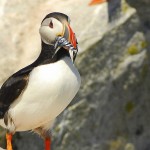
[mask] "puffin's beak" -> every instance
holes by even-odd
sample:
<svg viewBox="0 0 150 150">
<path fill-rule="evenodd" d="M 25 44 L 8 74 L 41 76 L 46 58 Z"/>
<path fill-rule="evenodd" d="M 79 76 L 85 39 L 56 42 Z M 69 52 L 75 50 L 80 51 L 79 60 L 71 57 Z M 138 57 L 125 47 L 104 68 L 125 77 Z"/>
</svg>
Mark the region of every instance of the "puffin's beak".
<svg viewBox="0 0 150 150">
<path fill-rule="evenodd" d="M 77 49 L 77 40 L 75 34 L 70 26 L 68 22 L 66 23 L 65 21 L 64 26 L 64 28 L 62 34 L 60 36 L 64 37 L 67 41 L 68 39 L 68 43 L 69 41 L 74 48 L 75 49 Z"/>
<path fill-rule="evenodd" d="M 75 49 L 77 49 L 77 40 L 75 34 L 69 24 L 67 24 L 69 33 L 68 41 L 70 42 Z"/>
<path fill-rule="evenodd" d="M 55 44 L 54 46 L 56 50 L 55 53 L 59 50 L 56 48 L 60 47 L 63 47 L 67 50 L 69 51 L 72 61 L 74 62 L 75 59 L 78 51 L 77 42 L 77 40 L 75 34 L 70 26 L 68 22 L 66 23 L 64 23 L 64 27 L 62 33 L 57 35 L 58 37 L 57 36 Z"/>
<path fill-rule="evenodd" d="M 70 26 L 71 25 L 67 22 L 66 24 L 66 21 L 63 25 L 63 29 L 62 33 L 58 34 L 57 36 L 63 37 L 65 39 L 69 42 L 70 42 L 70 44 L 74 47 L 72 48 L 77 49 L 77 40 L 75 34 Z"/>
<path fill-rule="evenodd" d="M 109 1 L 107 0 L 93 0 L 88 4 L 91 5 L 95 5 L 103 3 Z"/>
</svg>

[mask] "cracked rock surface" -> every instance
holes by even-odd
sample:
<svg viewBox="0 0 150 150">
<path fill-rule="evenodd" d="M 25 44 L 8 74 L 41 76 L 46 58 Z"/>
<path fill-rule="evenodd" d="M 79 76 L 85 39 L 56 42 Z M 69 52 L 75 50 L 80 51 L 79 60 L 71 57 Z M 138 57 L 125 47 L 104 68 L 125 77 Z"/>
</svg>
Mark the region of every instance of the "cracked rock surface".
<svg viewBox="0 0 150 150">
<path fill-rule="evenodd" d="M 76 3 L 72 0 L 65 1 L 55 0 L 50 1 L 44 0 L 27 1 L 23 3 L 19 0 L 13 0 L 9 2 L 5 0 L 0 3 L 0 8 L 4 8 L 4 12 L 0 11 L 1 22 L 0 23 L 1 34 L 0 47 L 1 47 L 0 62 L 1 69 L 0 76 L 0 84 L 10 75 L 15 71 L 21 68 L 34 60 L 38 56 L 40 47 L 40 41 L 38 33 L 39 24 L 45 13 L 56 10 L 60 10 L 71 15 L 73 25 L 79 39 L 79 44 L 84 50 L 77 58 L 76 65 L 82 77 L 82 84 L 79 93 L 68 107 L 57 119 L 52 130 L 53 140 L 52 148 L 56 150 L 150 150 L 150 145 L 149 139 L 150 137 L 150 79 L 150 54 L 149 49 L 150 37 L 149 39 L 150 28 L 148 25 L 149 15 L 147 14 L 150 3 L 149 0 L 137 1 L 131 0 L 127 3 L 123 0 L 121 2 L 121 7 L 116 11 L 122 15 L 115 14 L 117 19 L 111 22 L 108 21 L 107 6 L 106 4 L 90 7 L 86 4 L 90 1 L 86 0 Z M 13 144 L 15 150 L 25 150 L 30 149 L 35 150 L 39 150 L 43 149 L 43 142 L 36 134 L 29 132 L 15 134 Z M 5 147 L 5 143 L 4 136 L 5 132 L 0 128 L 0 146 Z M 78 13 L 82 14 L 81 17 L 76 17 Z M 95 33 L 99 33 L 96 39 Z M 136 9 L 131 9 L 130 5 Z M 56 6 L 56 2 L 60 4 Z M 81 7 L 78 9 L 79 3 Z"/>
</svg>

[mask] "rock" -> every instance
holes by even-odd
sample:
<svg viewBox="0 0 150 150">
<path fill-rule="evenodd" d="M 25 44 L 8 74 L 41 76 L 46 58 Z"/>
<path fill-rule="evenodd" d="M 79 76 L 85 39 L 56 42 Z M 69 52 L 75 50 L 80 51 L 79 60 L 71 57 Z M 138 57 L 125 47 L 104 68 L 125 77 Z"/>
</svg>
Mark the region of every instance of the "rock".
<svg viewBox="0 0 150 150">
<path fill-rule="evenodd" d="M 32 132 L 21 132 L 16 134 L 15 133 L 13 140 L 14 138 L 13 144 L 14 150 L 28 150 L 26 149 L 33 150 L 40 150 L 44 149 L 44 143 L 43 141 L 39 136 Z"/>
<path fill-rule="evenodd" d="M 149 144 L 144 139 L 149 135 L 150 127 L 149 129 L 150 124 L 149 117 L 150 113 L 149 108 L 149 92 L 150 88 L 149 75 L 150 75 L 148 53 L 148 47 L 145 43 L 147 39 L 142 31 L 140 31 L 141 25 L 136 15 L 134 15 L 125 23 L 118 28 L 115 29 L 106 34 L 103 39 L 91 47 L 83 54 L 79 56 L 77 64 L 82 77 L 82 85 L 79 94 L 81 101 L 76 104 L 75 110 L 69 109 L 64 112 L 62 124 L 66 122 L 67 126 L 61 126 L 61 122 L 59 122 L 55 129 L 55 142 L 54 149 L 60 150 L 65 149 L 70 149 L 74 150 L 78 149 L 87 150 L 96 150 L 100 149 L 107 150 L 134 149 L 138 150 L 142 149 L 145 150 L 149 148 Z M 136 45 L 137 53 L 132 53 L 129 49 L 132 45 Z M 61 134 L 61 140 L 58 141 L 57 135 Z M 139 140 L 144 141 L 139 144 Z M 70 119 L 70 113 L 71 117 L 74 119 Z M 80 107 L 82 103 L 83 107 Z"/>
<path fill-rule="evenodd" d="M 38 56 L 40 47 L 40 41 L 38 33 L 40 22 L 47 12 L 56 11 L 63 11 L 71 16 L 73 27 L 79 40 L 80 49 L 83 49 L 77 59 L 76 64 L 82 76 L 82 85 L 80 91 L 73 102 L 68 107 L 57 119 L 52 131 L 53 139 L 53 143 L 52 148 L 56 150 L 75 150 L 79 149 L 86 150 L 123 150 L 145 150 L 150 149 L 149 141 L 150 131 L 150 122 L 149 120 L 150 112 L 149 108 L 150 104 L 149 100 L 150 82 L 149 78 L 150 74 L 150 64 L 149 45 L 150 39 L 148 35 L 150 28 L 142 23 L 149 21 L 149 15 L 147 14 L 150 2 L 147 0 L 134 2 L 134 0 L 129 1 L 129 4 L 137 9 L 137 12 L 127 4 L 124 0 L 115 2 L 113 4 L 119 4 L 119 8 L 108 9 L 112 4 L 105 4 L 92 7 L 88 6 L 89 0 L 77 1 L 70 0 L 63 2 L 60 0 L 50 0 L 20 1 L 16 0 L 8 1 L 4 0 L 4 2 L 0 2 L 1 11 L 0 12 L 1 22 L 0 26 L 2 39 L 0 42 L 1 52 L 0 57 L 1 75 L 0 81 L 1 83 L 11 74 L 15 71 L 30 63 Z M 26 132 L 16 134 L 13 143 L 15 149 L 20 149 L 24 150 L 28 149 L 37 150 L 43 149 L 43 141 L 35 135 Z M 107 10 L 114 10 L 113 15 L 108 19 L 110 12 Z M 79 16 L 76 14 L 82 14 Z"/>
<path fill-rule="evenodd" d="M 140 18 L 142 23 L 145 27 L 146 28 L 150 28 L 150 15 L 149 17 L 150 9 L 149 10 L 150 5 L 149 0 L 142 0 L 144 1 L 136 0 L 127 0 L 127 1 L 132 7 L 136 8 L 138 14 Z"/>
<path fill-rule="evenodd" d="M 4 130 L 0 127 L 0 148 L 3 147 L 5 147 L 5 137 L 6 131 Z"/>
</svg>

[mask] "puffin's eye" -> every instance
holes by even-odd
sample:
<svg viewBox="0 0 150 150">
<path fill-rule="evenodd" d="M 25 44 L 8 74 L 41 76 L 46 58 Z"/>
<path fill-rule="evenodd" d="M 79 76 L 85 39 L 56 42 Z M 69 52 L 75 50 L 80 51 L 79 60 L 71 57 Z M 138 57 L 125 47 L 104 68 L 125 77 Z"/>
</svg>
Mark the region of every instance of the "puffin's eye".
<svg viewBox="0 0 150 150">
<path fill-rule="evenodd" d="M 53 28 L 53 24 L 52 19 L 49 24 L 49 27 L 52 28 Z"/>
</svg>

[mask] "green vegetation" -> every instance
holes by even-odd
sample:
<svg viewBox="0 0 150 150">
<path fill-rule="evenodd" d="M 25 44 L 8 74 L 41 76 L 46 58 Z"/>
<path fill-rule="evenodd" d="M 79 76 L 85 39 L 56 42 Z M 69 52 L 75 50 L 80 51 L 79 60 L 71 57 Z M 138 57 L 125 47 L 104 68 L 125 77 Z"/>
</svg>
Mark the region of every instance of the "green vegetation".
<svg viewBox="0 0 150 150">
<path fill-rule="evenodd" d="M 126 102 L 125 108 L 126 112 L 131 113 L 133 110 L 135 106 L 136 105 L 132 102 L 130 100 L 127 104 Z"/>
<path fill-rule="evenodd" d="M 126 2 L 125 0 L 122 0 L 122 6 L 121 6 L 122 8 L 122 12 L 125 13 L 128 11 L 129 7 L 129 6 Z"/>
<path fill-rule="evenodd" d="M 143 48 L 147 48 L 148 44 L 146 41 L 142 41 L 141 44 L 142 49 Z"/>
<path fill-rule="evenodd" d="M 135 45 L 131 45 L 128 49 L 128 54 L 133 55 L 140 53 L 139 52 L 139 50 L 137 46 Z"/>
<path fill-rule="evenodd" d="M 110 143 L 110 148 L 108 149 L 113 150 L 119 150 L 123 148 L 125 143 L 123 142 L 125 142 L 124 139 L 119 137 L 118 139 L 114 140 L 113 139 Z"/>
</svg>

